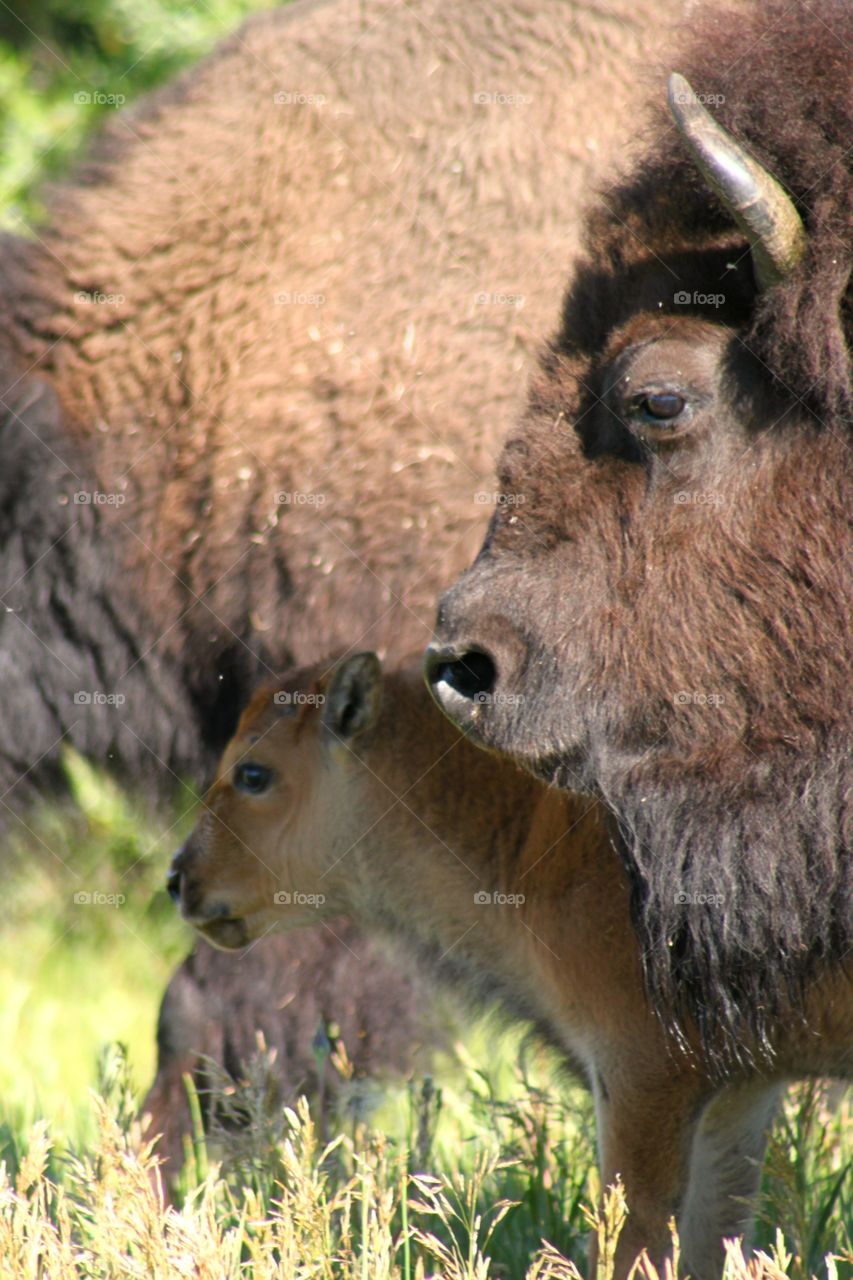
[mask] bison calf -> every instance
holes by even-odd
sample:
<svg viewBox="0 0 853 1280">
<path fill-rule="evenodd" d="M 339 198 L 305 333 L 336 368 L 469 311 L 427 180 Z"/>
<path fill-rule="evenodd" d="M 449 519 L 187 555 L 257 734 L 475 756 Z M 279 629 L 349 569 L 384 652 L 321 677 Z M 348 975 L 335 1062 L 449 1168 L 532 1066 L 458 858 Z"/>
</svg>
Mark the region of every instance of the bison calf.
<svg viewBox="0 0 853 1280">
<path fill-rule="evenodd" d="M 545 788 L 511 764 L 476 749 L 433 708 L 416 666 L 383 673 L 374 654 L 364 654 L 299 672 L 256 693 L 225 753 L 197 824 L 172 866 L 169 886 L 185 917 L 218 947 L 239 948 L 274 927 L 290 928 L 345 911 L 362 924 L 399 940 L 425 970 L 480 1005 L 495 1002 L 514 1018 L 530 1022 L 588 1084 L 595 1099 L 603 1180 L 623 1176 L 631 1210 L 620 1247 L 621 1273 L 643 1246 L 660 1259 L 668 1245 L 667 1219 L 677 1213 L 686 1257 L 695 1277 L 715 1277 L 722 1263 L 721 1240 L 747 1231 L 766 1138 L 780 1089 L 789 1077 L 827 1070 L 853 1031 L 831 984 L 815 998 L 807 1030 L 796 1021 L 779 1032 L 775 1068 L 763 1075 L 741 1068 L 714 1075 L 694 1027 L 687 1027 L 688 1049 L 671 1042 L 644 996 L 639 950 L 630 922 L 627 881 L 600 807 L 591 800 Z"/>
</svg>

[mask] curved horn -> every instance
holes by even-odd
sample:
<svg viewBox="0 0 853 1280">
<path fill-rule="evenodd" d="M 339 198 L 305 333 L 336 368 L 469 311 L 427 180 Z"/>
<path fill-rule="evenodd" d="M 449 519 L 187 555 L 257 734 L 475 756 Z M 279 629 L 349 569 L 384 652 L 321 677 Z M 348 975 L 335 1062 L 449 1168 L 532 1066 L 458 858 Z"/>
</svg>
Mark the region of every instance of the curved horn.
<svg viewBox="0 0 853 1280">
<path fill-rule="evenodd" d="M 713 119 L 683 76 L 673 72 L 669 80 L 668 98 L 671 111 L 701 173 L 720 198 L 750 242 L 756 282 L 762 291 L 781 281 L 796 265 L 805 251 L 806 237 L 803 224 L 792 200 L 777 181 Z"/>
</svg>

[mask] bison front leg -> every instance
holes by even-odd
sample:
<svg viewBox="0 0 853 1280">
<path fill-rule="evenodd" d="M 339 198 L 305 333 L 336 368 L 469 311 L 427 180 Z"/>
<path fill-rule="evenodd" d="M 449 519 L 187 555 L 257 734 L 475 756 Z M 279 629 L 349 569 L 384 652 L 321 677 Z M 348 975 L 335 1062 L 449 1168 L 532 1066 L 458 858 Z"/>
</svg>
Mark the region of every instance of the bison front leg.
<svg viewBox="0 0 853 1280">
<path fill-rule="evenodd" d="M 691 1150 L 687 1195 L 679 1223 L 681 1243 L 686 1265 L 695 1280 L 715 1280 L 722 1270 L 724 1255 L 722 1241 L 727 1238 L 744 1237 L 748 1245 L 768 1135 L 783 1091 L 778 1084 L 757 1080 L 746 1083 L 726 1086 L 708 1103 L 696 1128 Z"/>
<path fill-rule="evenodd" d="M 681 1076 L 674 1067 L 668 1079 L 633 1073 L 629 1082 L 620 1079 L 625 1067 L 624 1058 L 617 1077 L 597 1072 L 593 1085 L 599 1144 L 599 1161 L 603 1187 L 611 1185 L 619 1177 L 624 1185 L 628 1214 L 617 1243 L 615 1273 L 617 1280 L 627 1276 L 637 1255 L 645 1250 L 659 1268 L 671 1249 L 670 1219 L 678 1217 L 688 1181 L 691 1144 L 704 1099 L 700 1082 L 690 1075 Z M 591 1242 L 590 1275 L 595 1276 L 598 1257 L 597 1241 Z"/>
</svg>

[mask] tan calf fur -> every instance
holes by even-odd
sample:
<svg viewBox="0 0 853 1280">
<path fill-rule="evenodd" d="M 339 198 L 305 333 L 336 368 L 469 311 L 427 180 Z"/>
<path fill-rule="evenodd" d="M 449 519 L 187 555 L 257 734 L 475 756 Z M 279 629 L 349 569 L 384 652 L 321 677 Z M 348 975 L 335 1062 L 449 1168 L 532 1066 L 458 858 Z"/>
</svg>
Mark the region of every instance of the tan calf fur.
<svg viewBox="0 0 853 1280">
<path fill-rule="evenodd" d="M 480 1006 L 494 1002 L 536 1027 L 588 1083 L 595 1098 L 602 1179 L 624 1179 L 630 1210 L 617 1261 L 623 1275 L 642 1247 L 658 1259 L 667 1252 L 669 1216 L 677 1216 L 690 1271 L 705 1280 L 721 1271 L 721 1238 L 748 1232 L 766 1138 L 781 1085 L 807 1061 L 819 1072 L 823 1043 L 841 1040 L 842 1007 L 828 988 L 807 1027 L 788 1026 L 779 1034 L 777 1070 L 761 1077 L 739 1074 L 713 1080 L 690 1028 L 683 1029 L 694 1050 L 681 1052 L 649 1008 L 643 992 L 636 939 L 629 921 L 626 880 L 603 812 L 592 799 L 546 789 L 509 763 L 473 747 L 433 706 L 416 665 L 383 673 L 374 654 L 359 654 L 301 672 L 257 691 L 225 753 L 197 825 L 173 863 L 169 886 L 184 915 L 215 945 L 235 949 L 273 929 L 304 925 L 345 912 L 365 926 L 392 935 L 431 972 Z"/>
</svg>

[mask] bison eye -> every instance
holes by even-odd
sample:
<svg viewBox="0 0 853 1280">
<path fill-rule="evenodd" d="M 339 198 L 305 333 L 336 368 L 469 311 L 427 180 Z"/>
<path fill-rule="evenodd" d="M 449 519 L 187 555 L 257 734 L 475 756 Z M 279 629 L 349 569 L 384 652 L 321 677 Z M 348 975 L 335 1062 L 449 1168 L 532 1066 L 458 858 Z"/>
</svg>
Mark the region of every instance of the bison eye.
<svg viewBox="0 0 853 1280">
<path fill-rule="evenodd" d="M 678 418 L 685 408 L 686 402 L 685 397 L 675 392 L 666 391 L 646 393 L 637 399 L 636 405 L 647 418 L 657 421 L 670 421 Z"/>
<path fill-rule="evenodd" d="M 262 765 L 251 762 L 246 762 L 238 765 L 235 769 L 233 775 L 233 784 L 236 789 L 252 795 L 259 795 L 267 790 L 272 780 L 272 770 Z"/>
</svg>

